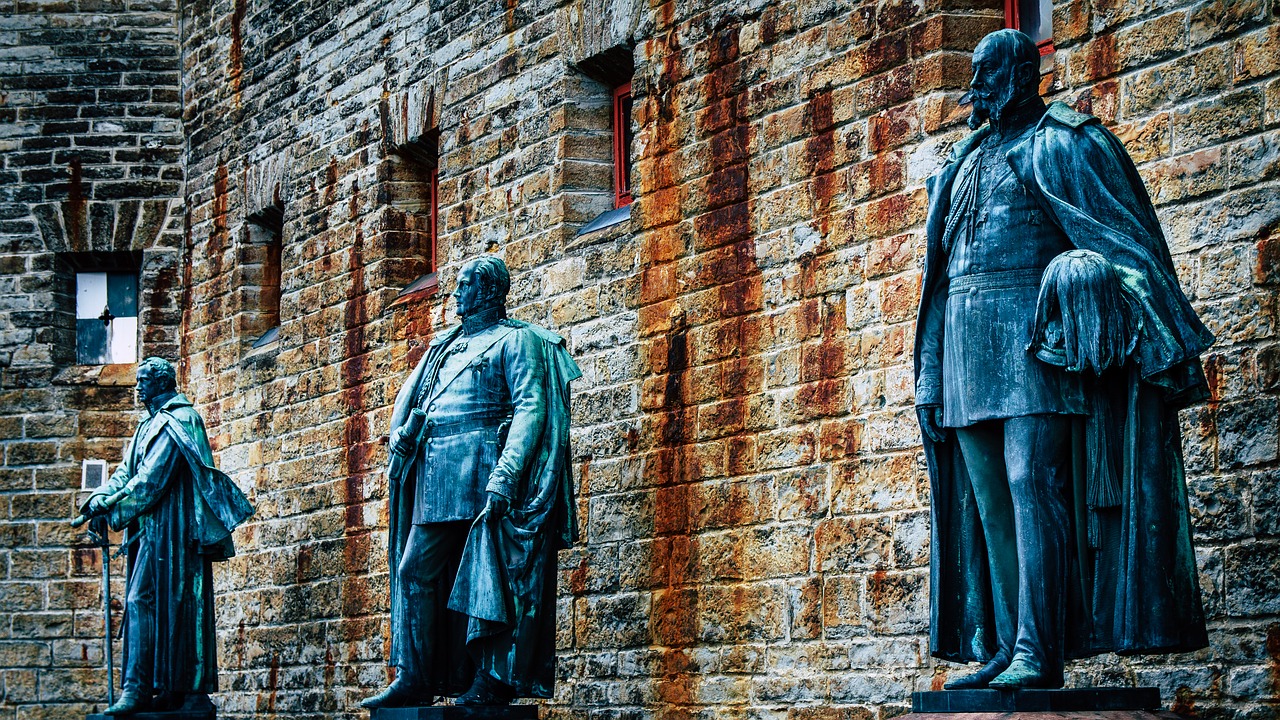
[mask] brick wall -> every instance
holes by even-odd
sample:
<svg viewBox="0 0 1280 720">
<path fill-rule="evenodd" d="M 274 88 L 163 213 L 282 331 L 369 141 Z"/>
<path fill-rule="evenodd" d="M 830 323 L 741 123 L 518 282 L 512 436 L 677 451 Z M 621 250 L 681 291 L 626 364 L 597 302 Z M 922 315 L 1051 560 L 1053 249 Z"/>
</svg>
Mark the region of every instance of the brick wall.
<svg viewBox="0 0 1280 720">
<path fill-rule="evenodd" d="M 938 686 L 954 668 L 927 658 L 928 491 L 914 418 L 910 354 L 919 289 L 926 179 L 966 129 L 956 99 L 968 81 L 968 51 L 1002 20 L 996 0 L 836 3 L 444 3 L 209 0 L 182 6 L 188 275 L 183 283 L 185 384 L 207 419 L 221 465 L 253 496 L 259 515 L 238 537 L 240 556 L 217 568 L 223 713 L 230 717 L 361 717 L 355 703 L 387 679 L 385 445 L 391 398 L 432 333 L 454 321 L 442 294 L 393 306 L 398 291 L 428 269 L 422 246 L 421 174 L 408 167 L 401 144 L 439 132 L 439 281 L 448 289 L 461 262 L 485 250 L 502 253 L 513 271 L 513 314 L 563 333 L 585 373 L 574 389 L 574 450 L 583 543 L 561 555 L 557 691 L 549 717 L 693 717 L 882 718 L 903 712 L 910 691 Z M 1156 684 L 1177 710 L 1212 716 L 1274 717 L 1280 688 L 1278 397 L 1276 179 L 1280 166 L 1280 10 L 1274 2 L 1059 1 L 1050 93 L 1100 117 L 1127 142 L 1158 204 L 1187 292 L 1221 340 L 1207 361 L 1215 398 L 1183 414 L 1188 473 L 1213 647 L 1193 655 L 1075 663 L 1071 683 Z M 576 69 L 622 45 L 634 60 L 635 200 L 629 221 L 583 236 L 577 230 L 609 206 L 608 88 Z M 247 291 L 259 251 L 249 219 L 278 197 L 283 213 L 278 341 L 258 349 L 261 294 Z"/>
<path fill-rule="evenodd" d="M 123 254 L 146 278 L 139 288 L 140 352 L 178 359 L 180 330 L 182 137 L 179 115 L 179 33 L 175 3 L 164 0 L 41 0 L 5 4 L 0 14 L 0 306 L 0 630 L 0 718 L 70 717 L 88 710 L 105 695 L 99 553 L 66 524 L 81 494 L 81 460 L 94 457 L 116 463 L 135 424 L 132 365 L 77 366 L 73 258 L 86 270 L 104 253 Z M 115 586 L 117 624 L 121 583 Z M 120 561 L 114 568 L 117 581 L 124 571 Z"/>
</svg>

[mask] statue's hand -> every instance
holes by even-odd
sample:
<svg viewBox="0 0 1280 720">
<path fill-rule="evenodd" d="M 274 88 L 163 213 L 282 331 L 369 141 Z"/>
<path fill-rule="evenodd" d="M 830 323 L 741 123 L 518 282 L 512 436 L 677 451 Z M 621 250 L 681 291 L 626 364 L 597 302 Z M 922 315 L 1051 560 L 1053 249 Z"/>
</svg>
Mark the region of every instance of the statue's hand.
<svg viewBox="0 0 1280 720">
<path fill-rule="evenodd" d="M 504 516 L 507 512 L 509 508 L 509 500 L 501 494 L 493 492 L 488 492 L 488 501 L 485 510 L 490 516 L 490 518 L 495 520 Z"/>
<path fill-rule="evenodd" d="M 87 502 L 83 510 L 90 517 L 95 517 L 104 515 L 109 511 L 109 507 L 106 505 L 105 496 L 99 495 L 93 495 Z"/>
<path fill-rule="evenodd" d="M 105 539 L 108 535 L 109 527 L 105 516 L 100 515 L 93 518 L 89 521 L 89 533 L 96 536 L 101 539 Z"/>
<path fill-rule="evenodd" d="M 942 424 L 942 407 L 935 405 L 917 407 L 918 420 L 924 435 L 934 442 L 943 442 L 945 438 L 945 431 Z"/>
<path fill-rule="evenodd" d="M 390 448 L 391 452 L 403 456 L 409 455 L 413 450 L 413 444 L 408 438 L 404 436 L 400 430 L 393 433 Z"/>
</svg>

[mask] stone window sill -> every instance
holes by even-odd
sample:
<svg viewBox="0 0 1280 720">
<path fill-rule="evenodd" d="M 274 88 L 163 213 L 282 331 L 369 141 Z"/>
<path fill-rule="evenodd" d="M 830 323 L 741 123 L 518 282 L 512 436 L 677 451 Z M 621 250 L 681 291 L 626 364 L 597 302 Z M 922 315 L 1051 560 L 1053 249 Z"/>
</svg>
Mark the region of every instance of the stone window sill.
<svg viewBox="0 0 1280 720">
<path fill-rule="evenodd" d="M 631 211 L 632 203 L 601 214 L 579 230 L 576 236 L 566 247 L 566 252 L 614 239 L 631 232 Z"/>
<path fill-rule="evenodd" d="M 101 365 L 75 365 L 69 366 L 57 373 L 53 380 L 55 384 L 64 385 L 81 385 L 131 387 L 136 385 L 136 363 L 120 363 Z"/>
</svg>

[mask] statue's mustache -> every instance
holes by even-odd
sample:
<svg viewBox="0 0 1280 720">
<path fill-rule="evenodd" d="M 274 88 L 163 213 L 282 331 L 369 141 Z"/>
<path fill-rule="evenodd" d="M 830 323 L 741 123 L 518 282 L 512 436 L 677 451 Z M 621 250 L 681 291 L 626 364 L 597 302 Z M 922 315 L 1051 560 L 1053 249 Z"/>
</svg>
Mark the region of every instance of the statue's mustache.
<svg viewBox="0 0 1280 720">
<path fill-rule="evenodd" d="M 996 92 L 989 90 L 979 90 L 971 89 L 963 94 L 958 100 L 958 105 L 963 106 L 969 105 L 976 101 L 989 101 L 993 99 L 997 96 Z"/>
</svg>

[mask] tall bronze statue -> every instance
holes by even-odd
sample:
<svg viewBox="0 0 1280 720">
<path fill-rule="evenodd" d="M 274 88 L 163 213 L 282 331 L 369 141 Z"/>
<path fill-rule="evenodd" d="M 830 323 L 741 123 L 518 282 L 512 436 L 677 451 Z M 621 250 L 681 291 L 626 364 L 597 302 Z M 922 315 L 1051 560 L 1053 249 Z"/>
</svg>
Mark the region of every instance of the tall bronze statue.
<svg viewBox="0 0 1280 720">
<path fill-rule="evenodd" d="M 504 308 L 511 277 L 502 259 L 486 255 L 467 263 L 459 272 L 454 298 L 461 324 L 436 337 L 396 398 L 391 424 L 390 485 L 391 663 L 397 669 L 394 682 L 362 704 L 370 708 L 431 705 L 439 695 L 459 695 L 455 702 L 464 705 L 505 705 L 516 697 L 551 697 L 554 680 L 556 551 L 571 544 L 575 528 L 569 445 L 569 383 L 581 375 L 562 338 L 535 325 L 508 319 Z"/>
<path fill-rule="evenodd" d="M 1064 659 L 1102 654 L 1182 652 L 1207 645 L 1190 526 L 1176 410 L 1208 396 L 1199 356 L 1214 341 L 1179 287 L 1169 250 L 1149 197 L 1121 142 L 1092 117 L 1038 97 L 1038 48 L 1020 31 L 1002 30 L 984 37 L 973 54 L 971 135 L 957 144 L 945 166 L 930 182 L 926 261 L 915 351 L 916 402 L 930 474 L 932 498 L 931 653 L 949 661 L 986 663 L 977 673 L 947 683 L 948 689 L 1062 687 Z"/>
<path fill-rule="evenodd" d="M 138 712 L 180 709 L 212 709 L 207 694 L 218 689 L 211 563 L 234 556 L 231 532 L 253 514 L 252 506 L 232 481 L 214 466 L 212 450 L 201 418 L 187 398 L 177 391 L 174 367 L 164 359 L 151 356 L 138 365 L 136 392 L 148 412 L 135 432 L 123 460 L 106 485 L 96 490 L 81 507 L 82 518 L 89 518 L 97 534 L 105 535 L 104 523 L 116 530 L 127 529 L 128 569 L 124 607 L 124 665 L 122 695 L 105 713 L 120 716 Z"/>
</svg>

